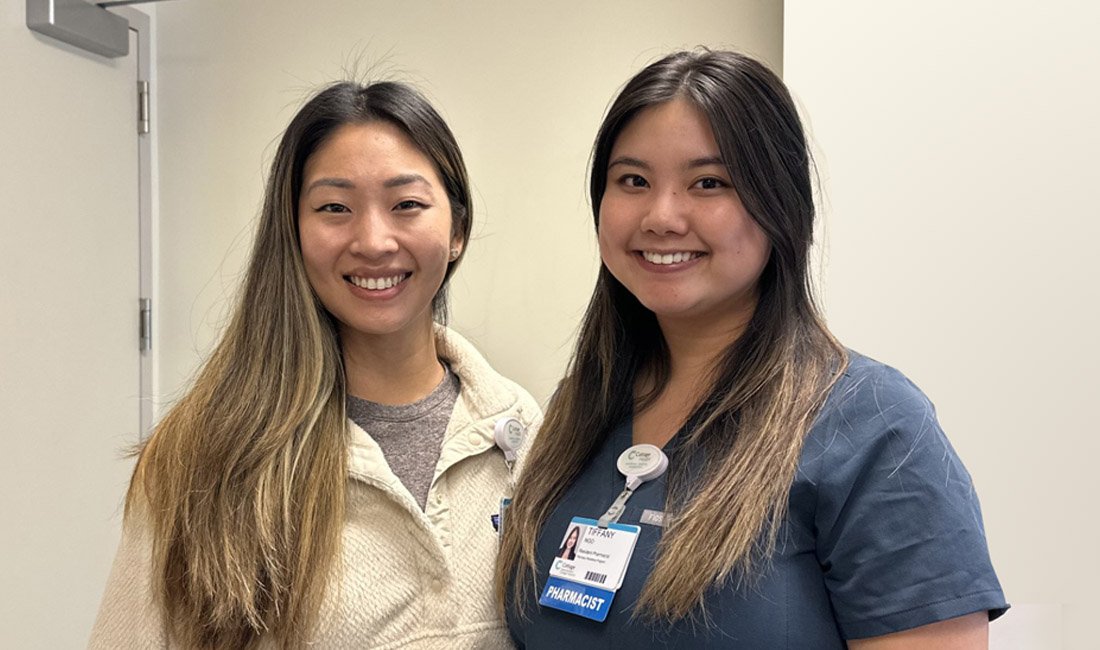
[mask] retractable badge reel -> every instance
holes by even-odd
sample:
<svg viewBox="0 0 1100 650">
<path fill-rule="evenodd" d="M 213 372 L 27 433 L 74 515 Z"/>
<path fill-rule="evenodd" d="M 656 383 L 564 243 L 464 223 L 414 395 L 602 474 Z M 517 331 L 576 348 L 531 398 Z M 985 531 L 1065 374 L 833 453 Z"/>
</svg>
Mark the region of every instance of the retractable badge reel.
<svg viewBox="0 0 1100 650">
<path fill-rule="evenodd" d="M 625 488 L 598 521 L 599 528 L 607 528 L 610 523 L 617 522 L 625 509 L 625 504 L 637 489 L 644 483 L 659 477 L 667 470 L 669 460 L 660 448 L 650 444 L 642 444 L 632 446 L 621 453 L 617 461 L 617 468 L 626 478 Z"/>
<path fill-rule="evenodd" d="M 521 421 L 513 417 L 506 417 L 498 420 L 494 426 L 494 441 L 496 445 L 503 452 L 509 472 L 509 482 L 514 489 L 514 468 L 517 457 L 517 451 L 522 445 L 526 432 L 526 428 Z M 502 497 L 500 504 L 499 512 L 491 515 L 492 524 L 498 535 L 502 534 L 505 514 L 512 501 L 511 497 Z"/>
<path fill-rule="evenodd" d="M 506 463 L 511 474 L 517 457 L 517 451 L 522 445 L 526 430 L 523 424 L 517 419 L 513 417 L 507 417 L 496 421 L 494 428 L 494 441 L 504 454 Z"/>
</svg>

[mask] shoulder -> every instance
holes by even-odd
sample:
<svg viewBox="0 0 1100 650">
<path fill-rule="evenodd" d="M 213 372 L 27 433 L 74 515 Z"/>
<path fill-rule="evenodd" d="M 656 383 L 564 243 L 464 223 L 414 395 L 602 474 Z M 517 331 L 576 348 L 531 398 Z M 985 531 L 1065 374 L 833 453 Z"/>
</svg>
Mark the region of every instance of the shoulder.
<svg viewBox="0 0 1100 650">
<path fill-rule="evenodd" d="M 917 475 L 923 475 L 919 483 L 936 482 L 961 482 L 969 486 L 969 477 L 951 446 L 937 419 L 934 406 L 921 390 L 903 374 L 894 368 L 854 352 L 850 352 L 848 367 L 833 387 L 805 441 L 799 475 L 816 484 L 857 481 L 873 477 L 901 486 Z"/>
<path fill-rule="evenodd" d="M 811 447 L 818 445 L 831 446 L 839 440 L 842 444 L 861 448 L 883 442 L 883 437 L 921 437 L 939 429 L 933 404 L 918 387 L 899 371 L 894 368 L 850 350 L 848 366 L 833 386 L 808 435 L 806 444 Z"/>
<path fill-rule="evenodd" d="M 933 405 L 917 387 L 896 369 L 852 352 L 849 366 L 835 385 L 806 440 L 799 469 L 791 493 L 791 513 L 811 534 L 838 622 L 846 638 L 877 636 L 982 610 L 1004 608 L 1004 599 L 988 556 L 980 507 L 970 476 L 939 425 Z"/>
<path fill-rule="evenodd" d="M 889 421 L 899 416 L 917 414 L 932 414 L 935 408 L 922 391 L 899 370 L 853 351 L 848 351 L 849 361 L 847 367 L 832 389 L 820 413 L 819 421 L 840 416 L 880 419 Z"/>
<path fill-rule="evenodd" d="M 464 401 L 475 414 L 485 417 L 506 414 L 514 415 L 529 427 L 541 421 L 542 411 L 534 397 L 519 384 L 496 371 L 477 348 L 470 341 L 452 329 L 440 326 L 436 330 L 436 343 L 439 354 L 450 366 L 461 382 L 460 393 Z"/>
<path fill-rule="evenodd" d="M 834 386 L 805 440 L 795 486 L 796 492 L 809 491 L 819 516 L 835 508 L 836 514 L 858 502 L 873 507 L 888 507 L 892 499 L 916 497 L 931 499 L 966 500 L 974 497 L 971 478 L 937 419 L 934 406 L 921 390 L 896 369 L 854 352 L 850 352 L 849 365 Z"/>
<path fill-rule="evenodd" d="M 460 405 L 466 412 L 471 420 L 480 421 L 490 432 L 501 417 L 516 417 L 527 430 L 522 445 L 517 451 L 518 459 L 516 473 L 522 471 L 532 441 L 542 424 L 543 412 L 535 398 L 519 384 L 496 371 L 473 344 L 455 331 L 441 326 L 436 327 L 436 340 L 438 353 L 451 367 L 460 380 Z"/>
<path fill-rule="evenodd" d="M 167 647 L 167 637 L 156 595 L 155 578 L 152 571 L 153 535 L 151 522 L 148 517 L 147 506 L 142 498 L 135 498 L 123 521 L 122 537 L 110 573 L 89 643 L 89 648 L 143 647 L 148 648 Z"/>
</svg>

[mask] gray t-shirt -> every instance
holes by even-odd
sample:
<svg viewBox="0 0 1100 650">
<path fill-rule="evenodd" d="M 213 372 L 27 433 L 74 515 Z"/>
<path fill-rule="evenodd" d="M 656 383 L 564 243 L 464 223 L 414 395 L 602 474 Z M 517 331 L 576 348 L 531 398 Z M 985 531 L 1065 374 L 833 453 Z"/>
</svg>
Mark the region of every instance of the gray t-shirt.
<svg viewBox="0 0 1100 650">
<path fill-rule="evenodd" d="M 445 377 L 431 393 L 419 401 L 405 405 L 384 405 L 368 401 L 351 395 L 347 396 L 347 415 L 378 443 L 390 468 L 419 504 L 424 509 L 441 448 L 443 438 L 460 390 L 460 379 L 444 363 Z"/>
</svg>

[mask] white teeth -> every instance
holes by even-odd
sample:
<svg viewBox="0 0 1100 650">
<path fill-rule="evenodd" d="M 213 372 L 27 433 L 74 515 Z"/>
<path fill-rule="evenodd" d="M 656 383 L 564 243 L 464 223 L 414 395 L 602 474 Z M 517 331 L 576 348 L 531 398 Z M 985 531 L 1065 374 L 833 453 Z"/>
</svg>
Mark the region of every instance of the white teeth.
<svg viewBox="0 0 1100 650">
<path fill-rule="evenodd" d="M 408 273 L 389 277 L 377 278 L 363 278 L 355 276 L 348 276 L 349 280 L 358 287 L 369 290 L 382 290 L 392 288 L 407 278 Z"/>
<path fill-rule="evenodd" d="M 642 254 L 645 260 L 653 264 L 666 265 L 688 261 L 700 255 L 699 253 L 691 252 L 681 252 L 660 254 L 643 250 Z"/>
</svg>

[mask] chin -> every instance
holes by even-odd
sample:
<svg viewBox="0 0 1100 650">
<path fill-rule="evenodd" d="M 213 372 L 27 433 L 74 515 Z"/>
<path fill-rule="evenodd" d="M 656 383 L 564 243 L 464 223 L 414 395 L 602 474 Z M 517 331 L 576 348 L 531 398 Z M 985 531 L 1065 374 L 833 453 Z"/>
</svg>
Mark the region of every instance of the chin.
<svg viewBox="0 0 1100 650">
<path fill-rule="evenodd" d="M 650 299 L 646 300 L 639 298 L 639 302 L 646 308 L 653 312 L 657 317 L 670 317 L 672 318 L 690 316 L 694 311 L 694 305 L 681 301 L 666 299 Z"/>
<path fill-rule="evenodd" d="M 430 328 L 432 313 L 430 307 L 415 314 L 377 314 L 372 318 L 364 318 L 362 313 L 354 315 L 357 317 L 345 319 L 339 318 L 342 328 L 352 334 L 369 337 L 383 337 L 399 335 L 413 331 L 422 332 L 426 322 Z"/>
</svg>

